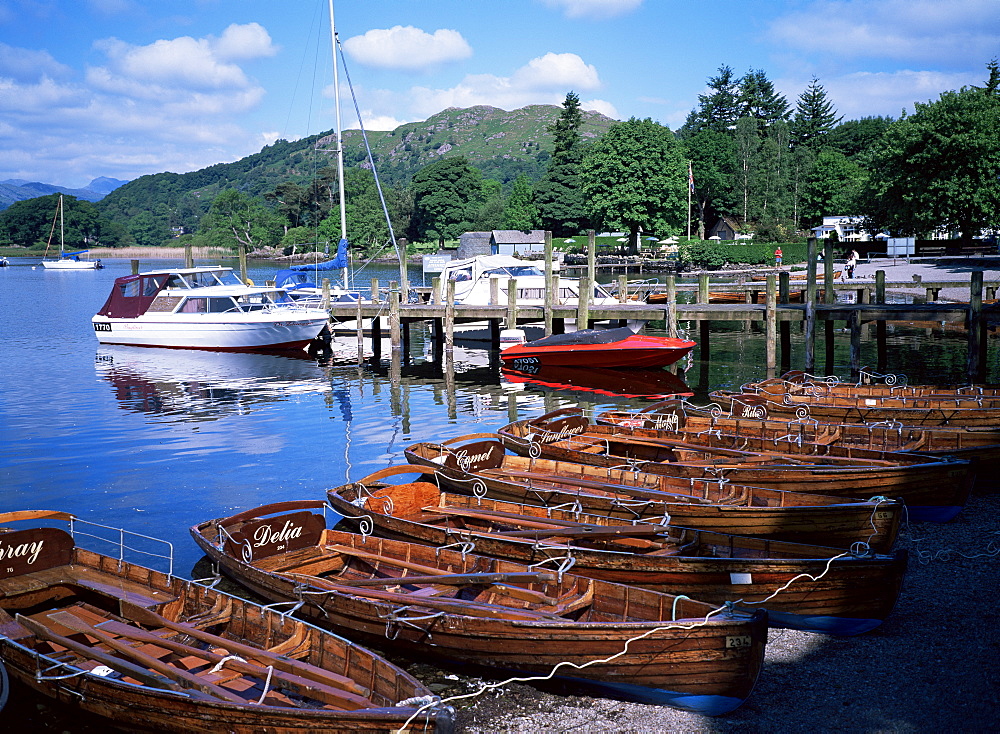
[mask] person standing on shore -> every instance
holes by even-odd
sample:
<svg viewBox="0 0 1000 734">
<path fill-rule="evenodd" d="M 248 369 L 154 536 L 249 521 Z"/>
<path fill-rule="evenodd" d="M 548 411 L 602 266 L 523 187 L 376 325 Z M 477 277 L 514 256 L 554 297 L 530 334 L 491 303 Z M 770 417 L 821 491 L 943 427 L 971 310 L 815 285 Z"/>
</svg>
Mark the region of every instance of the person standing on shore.
<svg viewBox="0 0 1000 734">
<path fill-rule="evenodd" d="M 846 264 L 847 274 L 847 279 L 853 279 L 855 270 L 859 256 L 856 250 L 852 249 L 849 254 Z"/>
<path fill-rule="evenodd" d="M 782 259 L 783 255 L 782 250 L 779 245 L 774 252 L 775 262 L 776 266 L 779 267 L 782 265 Z"/>
</svg>

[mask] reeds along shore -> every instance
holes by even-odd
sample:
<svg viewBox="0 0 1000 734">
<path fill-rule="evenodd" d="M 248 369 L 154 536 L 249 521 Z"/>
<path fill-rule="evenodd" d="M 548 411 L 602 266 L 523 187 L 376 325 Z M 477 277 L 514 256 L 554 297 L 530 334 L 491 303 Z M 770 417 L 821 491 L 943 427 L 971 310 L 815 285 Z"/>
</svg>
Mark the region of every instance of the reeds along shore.
<svg viewBox="0 0 1000 734">
<path fill-rule="evenodd" d="M 93 248 L 88 252 L 92 258 L 113 259 L 138 259 L 142 260 L 157 259 L 183 259 L 185 255 L 185 247 L 127 247 L 125 248 Z M 214 258 L 234 258 L 238 256 L 235 252 L 219 247 L 192 247 L 193 257 L 201 259 Z"/>
</svg>

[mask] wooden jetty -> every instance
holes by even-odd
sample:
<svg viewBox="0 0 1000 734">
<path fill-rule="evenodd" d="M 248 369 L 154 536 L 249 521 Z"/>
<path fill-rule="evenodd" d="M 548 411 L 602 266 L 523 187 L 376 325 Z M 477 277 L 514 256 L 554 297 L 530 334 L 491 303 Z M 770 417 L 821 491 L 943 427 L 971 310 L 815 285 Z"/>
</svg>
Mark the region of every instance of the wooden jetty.
<svg viewBox="0 0 1000 734">
<path fill-rule="evenodd" d="M 783 369 L 789 369 L 791 323 L 803 323 L 806 337 L 805 370 L 815 368 L 815 329 L 818 322 L 824 323 L 826 354 L 832 354 L 835 322 L 845 322 L 850 332 L 850 357 L 852 373 L 861 370 L 861 334 L 863 325 L 874 322 L 877 328 L 878 369 L 884 369 L 886 361 L 886 323 L 902 321 L 948 323 L 964 326 L 968 334 L 968 376 L 981 381 L 986 365 L 986 334 L 990 321 L 1000 319 L 1000 307 L 983 301 L 995 295 L 1000 282 L 985 283 L 982 270 L 971 272 L 969 302 L 954 303 L 899 304 L 887 302 L 886 291 L 922 287 L 934 298 L 942 288 L 962 285 L 956 281 L 926 282 L 886 282 L 884 271 L 877 271 L 874 281 L 835 282 L 831 251 L 827 252 L 823 277 L 817 277 L 817 259 L 813 242 L 804 303 L 792 303 L 792 280 L 788 272 L 772 273 L 763 281 L 712 283 L 707 273 L 699 274 L 697 284 L 680 284 L 672 273 L 665 276 L 666 303 L 648 304 L 629 294 L 626 276 L 619 277 L 620 303 L 607 305 L 581 304 L 560 305 L 555 298 L 558 275 L 551 268 L 551 237 L 546 238 L 547 271 L 550 277 L 544 306 L 518 306 L 515 288 L 507 284 L 507 300 L 502 301 L 499 281 L 495 282 L 490 306 L 455 305 L 450 285 L 436 280 L 427 302 L 406 303 L 393 283 L 387 294 L 380 294 L 377 281 L 373 281 L 371 302 L 329 305 L 330 316 L 336 321 L 370 322 L 375 355 L 378 359 L 382 332 L 388 330 L 392 349 L 409 350 L 409 329 L 414 323 L 431 322 L 436 351 L 449 350 L 454 347 L 456 323 L 489 322 L 492 349 L 499 349 L 500 330 L 530 323 L 544 323 L 545 335 L 564 332 L 566 320 L 589 325 L 602 320 L 623 325 L 630 321 L 665 321 L 669 337 L 677 335 L 679 321 L 697 321 L 700 355 L 704 360 L 710 353 L 710 323 L 721 321 L 763 322 L 766 336 L 766 364 L 769 371 L 776 371 L 780 344 Z M 746 303 L 711 303 L 713 293 L 745 293 Z M 854 291 L 855 303 L 836 303 L 837 291 Z M 694 303 L 677 303 L 678 292 L 692 291 Z M 593 283 L 596 267 L 591 262 L 583 279 Z"/>
</svg>

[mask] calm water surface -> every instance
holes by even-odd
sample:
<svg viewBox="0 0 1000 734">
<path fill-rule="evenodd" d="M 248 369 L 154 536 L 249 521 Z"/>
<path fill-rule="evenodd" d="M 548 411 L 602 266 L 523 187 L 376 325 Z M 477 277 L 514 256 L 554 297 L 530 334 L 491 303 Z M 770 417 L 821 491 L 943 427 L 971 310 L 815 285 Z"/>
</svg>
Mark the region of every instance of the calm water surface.
<svg viewBox="0 0 1000 734">
<path fill-rule="evenodd" d="M 194 523 L 272 501 L 322 497 L 324 490 L 401 461 L 407 444 L 493 430 L 511 420 L 576 403 L 592 410 L 615 404 L 647 405 L 650 401 L 508 382 L 485 350 L 457 350 L 454 371 L 444 372 L 430 361 L 430 346 L 415 329 L 409 364 L 399 365 L 395 381 L 387 349 L 381 367 L 361 366 L 348 357 L 329 359 L 98 346 L 89 319 L 103 303 L 115 277 L 131 272 L 129 261 L 108 260 L 104 271 L 48 271 L 16 258 L 12 267 L 0 269 L 0 313 L 5 314 L 0 362 L 0 486 L 0 510 L 39 508 L 67 510 L 87 519 L 161 537 L 175 543 L 176 571 L 186 576 L 200 556 L 186 531 Z M 689 359 L 681 375 L 702 402 L 708 390 L 765 377 L 761 333 L 737 322 L 712 330 L 711 360 Z M 938 328 L 897 328 L 890 333 L 889 370 L 907 372 L 912 382 L 934 379 L 961 381 L 965 364 L 964 332 L 948 333 Z M 844 376 L 849 346 L 847 332 L 838 332 L 832 371 Z M 250 266 L 250 278 L 263 283 L 275 270 L 269 263 Z M 802 337 L 793 333 L 792 367 L 801 367 Z M 991 381 L 998 381 L 995 339 L 990 339 Z M 875 344 L 864 343 L 865 363 L 875 364 Z M 180 262 L 143 262 L 143 269 L 173 266 Z M 365 274 L 392 279 L 390 268 Z M 816 359 L 824 360 L 821 338 Z M 410 278 L 420 283 L 419 269 Z"/>
<path fill-rule="evenodd" d="M 576 403 L 591 411 L 622 404 L 645 406 L 650 401 L 507 381 L 484 350 L 457 350 L 453 371 L 431 363 L 429 343 L 415 330 L 409 363 L 392 365 L 386 349 L 381 366 L 358 366 L 351 357 L 320 359 L 98 346 L 89 320 L 106 298 L 115 277 L 130 273 L 130 261 L 108 260 L 103 271 L 45 271 L 34 260 L 12 259 L 13 267 L 0 268 L 0 313 L 4 314 L 0 355 L 0 511 L 30 508 L 68 510 L 85 519 L 163 538 L 175 544 L 175 573 L 190 577 L 200 555 L 186 530 L 195 523 L 269 502 L 322 497 L 326 489 L 403 461 L 403 449 L 411 442 L 446 439 L 466 433 L 490 431 L 510 421 Z M 710 361 L 701 359 L 702 349 L 681 364 L 681 375 L 702 403 L 708 391 L 765 377 L 763 341 L 758 328 L 735 322 L 712 329 Z M 888 371 L 906 372 L 911 381 L 962 382 L 966 359 L 964 334 L 933 326 L 891 328 Z M 55 731 L 97 731 L 28 696 L 2 714 L 38 731 L 43 726 Z M 825 364 L 821 336 L 817 345 L 818 371 L 847 375 L 848 333 L 839 330 L 832 360 Z M 273 265 L 257 264 L 248 273 L 258 283 L 273 275 Z M 996 339 L 990 339 L 990 381 L 999 381 Z M 802 368 L 803 343 L 795 330 L 791 367 Z M 875 365 L 875 343 L 863 342 L 863 363 Z M 363 276 L 393 280 L 391 268 L 380 268 Z M 144 262 L 142 270 L 179 265 L 179 261 Z M 418 269 L 410 282 L 421 282 Z"/>
</svg>

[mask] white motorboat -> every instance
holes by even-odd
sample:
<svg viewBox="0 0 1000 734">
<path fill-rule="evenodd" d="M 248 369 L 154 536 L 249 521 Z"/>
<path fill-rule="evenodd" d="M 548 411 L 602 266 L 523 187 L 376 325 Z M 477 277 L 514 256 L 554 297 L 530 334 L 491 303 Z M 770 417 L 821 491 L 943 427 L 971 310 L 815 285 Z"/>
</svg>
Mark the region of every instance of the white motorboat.
<svg viewBox="0 0 1000 734">
<path fill-rule="evenodd" d="M 63 214 L 64 206 L 62 195 L 59 195 L 57 214 L 59 222 L 59 236 L 60 258 L 55 260 L 42 260 L 41 265 L 46 269 L 71 270 L 90 270 L 101 269 L 103 266 L 100 259 L 90 260 L 85 257 L 81 259 L 81 255 L 87 255 L 87 249 L 70 252 L 65 251 L 64 242 L 64 218 Z M 51 244 L 52 233 L 50 232 L 49 244 Z M 56 223 L 53 221 L 53 231 Z M 46 255 L 49 250 L 46 246 Z"/>
<path fill-rule="evenodd" d="M 318 336 L 329 322 L 326 310 L 293 302 L 281 288 L 248 286 L 240 281 L 231 268 L 211 266 L 190 268 L 159 270 L 117 278 L 108 299 L 91 321 L 100 344 L 108 344 L 229 351 L 252 351 L 301 349 Z"/>
</svg>

